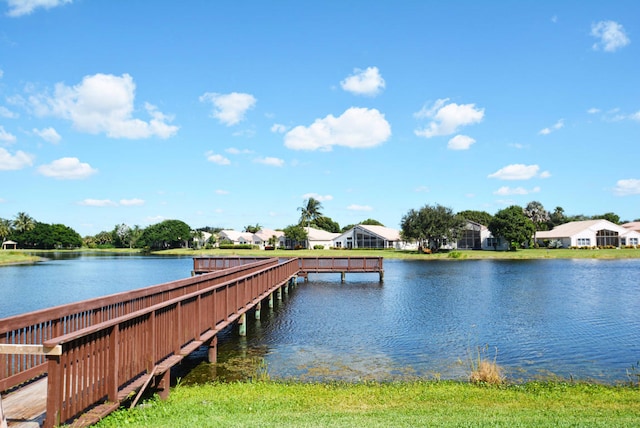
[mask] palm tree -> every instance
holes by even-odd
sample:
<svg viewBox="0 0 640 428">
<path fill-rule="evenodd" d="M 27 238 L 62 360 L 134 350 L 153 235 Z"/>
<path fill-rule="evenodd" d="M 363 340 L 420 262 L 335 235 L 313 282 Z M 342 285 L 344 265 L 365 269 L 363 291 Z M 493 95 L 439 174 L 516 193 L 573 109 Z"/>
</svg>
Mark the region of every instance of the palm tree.
<svg viewBox="0 0 640 428">
<path fill-rule="evenodd" d="M 4 242 L 4 241 L 10 234 L 12 230 L 12 223 L 10 220 L 4 219 L 0 219 L 0 242 Z"/>
<path fill-rule="evenodd" d="M 19 212 L 16 216 L 15 220 L 13 222 L 14 227 L 18 233 L 32 231 L 35 227 L 35 220 L 24 212 Z"/>
<path fill-rule="evenodd" d="M 302 227 L 306 225 L 307 229 L 307 235 L 309 234 L 310 224 L 313 221 L 322 216 L 321 211 L 323 207 L 320 201 L 312 197 L 304 201 L 303 206 L 299 207 L 298 210 L 301 211 L 301 215 L 299 223 Z"/>
</svg>

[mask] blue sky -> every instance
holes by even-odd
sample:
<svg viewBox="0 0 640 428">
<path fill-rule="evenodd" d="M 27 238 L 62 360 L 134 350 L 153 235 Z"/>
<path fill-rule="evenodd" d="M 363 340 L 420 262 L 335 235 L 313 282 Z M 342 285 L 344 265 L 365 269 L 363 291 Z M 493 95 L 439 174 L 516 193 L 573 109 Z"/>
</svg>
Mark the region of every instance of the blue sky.
<svg viewBox="0 0 640 428">
<path fill-rule="evenodd" d="M 324 213 L 342 226 L 372 217 L 396 229 L 407 210 L 429 204 L 494 213 L 509 205 L 540 201 L 549 211 L 560 205 L 567 214 L 595 215 L 613 211 L 626 221 L 640 218 L 640 3 L 636 1 L 347 1 L 209 1 L 5 0 L 0 3 L 0 218 L 10 219 L 24 211 L 40 222 L 68 224 L 82 235 L 92 235 L 121 223 L 145 227 L 166 219 L 181 219 L 192 227 L 213 226 L 236 229 L 256 223 L 275 230 L 297 222 L 302 201 L 311 196 L 322 201 Z"/>
</svg>

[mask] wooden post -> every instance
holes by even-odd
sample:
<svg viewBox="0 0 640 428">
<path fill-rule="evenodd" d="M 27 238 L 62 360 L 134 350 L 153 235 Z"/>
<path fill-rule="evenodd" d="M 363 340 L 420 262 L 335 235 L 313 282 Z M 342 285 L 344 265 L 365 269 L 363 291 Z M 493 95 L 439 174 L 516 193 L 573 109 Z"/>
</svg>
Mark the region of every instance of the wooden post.
<svg viewBox="0 0 640 428">
<path fill-rule="evenodd" d="M 274 307 L 274 303 L 273 292 L 269 294 L 269 301 L 268 305 L 270 309 L 273 309 Z"/>
<path fill-rule="evenodd" d="M 261 301 L 257 303 L 255 310 L 255 318 L 256 320 L 260 320 L 261 316 Z"/>
<path fill-rule="evenodd" d="M 282 287 L 279 287 L 277 290 L 277 300 L 282 300 Z"/>
<path fill-rule="evenodd" d="M 379 272 L 380 277 L 379 281 L 381 282 L 384 282 L 384 271 L 382 268 Z"/>
<path fill-rule="evenodd" d="M 346 281 L 346 273 L 347 272 L 343 271 L 341 273 L 341 283 L 345 283 Z"/>
<path fill-rule="evenodd" d="M 239 323 L 239 335 L 242 336 L 246 336 L 246 313 L 244 313 L 240 316 Z"/>
<path fill-rule="evenodd" d="M 216 334 L 211 340 L 209 344 L 208 351 L 208 362 L 211 363 L 216 363 L 217 361 L 217 344 L 218 340 Z"/>
</svg>

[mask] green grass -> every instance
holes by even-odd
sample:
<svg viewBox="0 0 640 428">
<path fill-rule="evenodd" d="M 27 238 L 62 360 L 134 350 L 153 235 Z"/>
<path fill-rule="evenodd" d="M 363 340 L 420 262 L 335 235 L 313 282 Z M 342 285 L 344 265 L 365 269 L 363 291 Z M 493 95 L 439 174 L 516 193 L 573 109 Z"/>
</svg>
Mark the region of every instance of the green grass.
<svg viewBox="0 0 640 428">
<path fill-rule="evenodd" d="M 206 250 L 177 249 L 157 252 L 153 254 L 192 256 L 244 256 L 283 257 L 316 257 L 320 256 L 351 257 L 382 257 L 391 259 L 428 260 L 453 260 L 500 259 L 569 259 L 576 258 L 599 259 L 619 259 L 640 258 L 640 249 L 614 249 L 592 250 L 570 249 L 524 249 L 516 251 L 495 251 L 487 250 L 481 251 L 461 250 L 431 254 L 420 254 L 416 251 L 374 250 L 278 250 L 271 251 L 257 250 L 222 250 L 218 249 Z"/>
<path fill-rule="evenodd" d="M 543 426 L 566 427 L 612 427 L 637 426 L 640 416 L 640 390 L 632 387 L 620 387 L 584 384 L 550 383 L 533 383 L 495 387 L 458 382 L 422 382 L 343 384 L 320 384 L 267 382 L 211 384 L 200 386 L 180 386 L 174 389 L 166 402 L 154 399 L 132 410 L 120 410 L 98 423 L 98 427 L 317 427 L 411 427 L 420 426 L 491 427 L 538 427 Z"/>
<path fill-rule="evenodd" d="M 33 263 L 41 260 L 41 258 L 24 252 L 19 250 L 18 251 L 8 250 L 0 250 L 0 266 L 14 264 Z"/>
</svg>

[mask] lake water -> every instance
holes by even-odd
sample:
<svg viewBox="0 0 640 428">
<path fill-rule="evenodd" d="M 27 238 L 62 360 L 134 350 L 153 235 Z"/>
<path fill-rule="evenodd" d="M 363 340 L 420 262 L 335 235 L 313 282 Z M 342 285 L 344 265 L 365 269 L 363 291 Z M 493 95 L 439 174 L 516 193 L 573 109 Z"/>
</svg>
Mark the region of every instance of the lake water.
<svg viewBox="0 0 640 428">
<path fill-rule="evenodd" d="M 636 369 L 640 356 L 640 260 L 533 260 L 523 261 L 467 260 L 418 262 L 386 259 L 384 283 L 379 283 L 377 274 L 347 274 L 345 283 L 341 283 L 339 274 L 311 275 L 308 283 L 302 281 L 272 310 L 263 309 L 259 322 L 250 317 L 247 337 L 239 337 L 236 330 L 229 329 L 220 335 L 218 366 L 199 363 L 204 352 L 197 353 L 186 363 L 198 367 L 184 380 L 189 381 L 242 370 L 242 361 L 260 361 L 271 378 L 292 378 L 304 380 L 383 380 L 421 378 L 466 379 L 471 362 L 481 352 L 482 358 L 497 359 L 511 381 L 556 377 L 613 383 L 629 381 L 628 372 Z M 59 259 L 31 266 L 0 267 L 0 317 L 187 277 L 192 269 L 192 258 L 82 255 L 71 259 Z"/>
</svg>

